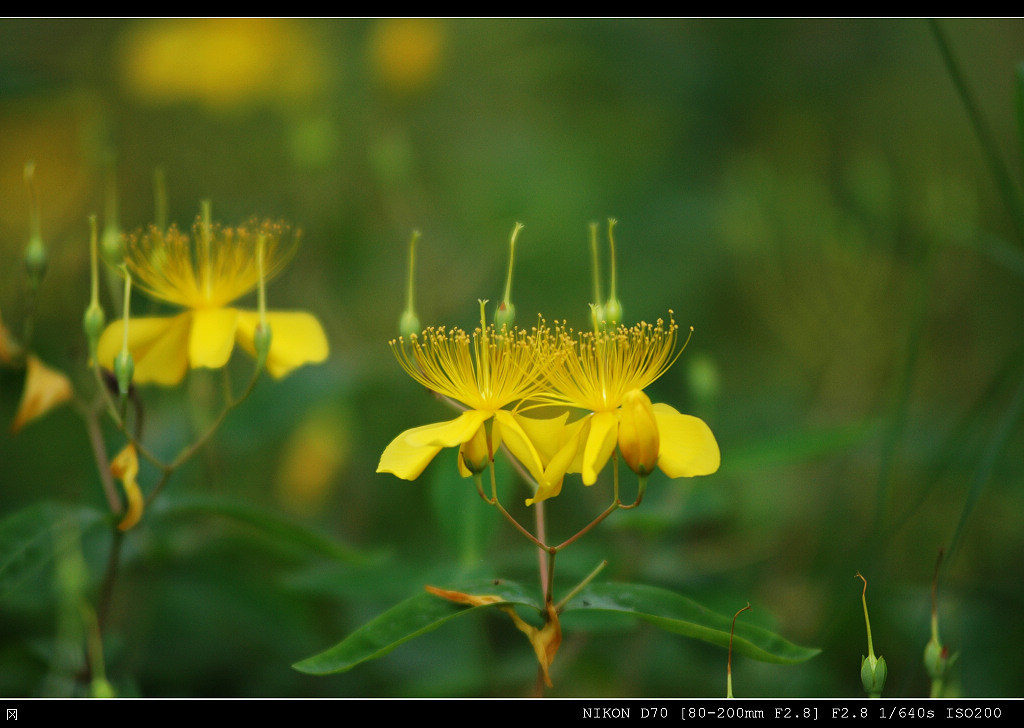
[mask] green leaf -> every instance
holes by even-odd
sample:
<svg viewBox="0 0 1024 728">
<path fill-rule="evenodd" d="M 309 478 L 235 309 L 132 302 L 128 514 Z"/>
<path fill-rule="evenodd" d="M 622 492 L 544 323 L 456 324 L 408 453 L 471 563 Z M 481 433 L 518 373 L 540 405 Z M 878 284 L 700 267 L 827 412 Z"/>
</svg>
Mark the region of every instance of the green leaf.
<svg viewBox="0 0 1024 728">
<path fill-rule="evenodd" d="M 460 605 L 424 591 L 400 603 L 363 626 L 332 648 L 294 664 L 294 669 L 310 674 L 326 674 L 346 671 L 364 662 L 381 657 L 407 641 L 438 628 L 452 619 L 480 609 L 495 606 L 474 607 Z M 512 582 L 489 580 L 479 580 L 458 586 L 455 590 L 474 595 L 493 595 L 499 597 L 503 603 L 527 606 L 540 611 L 542 607 L 523 586 Z"/>
<path fill-rule="evenodd" d="M 272 537 L 344 563 L 359 564 L 378 560 L 382 555 L 360 551 L 342 544 L 318 532 L 281 517 L 277 514 L 246 503 L 219 497 L 188 495 L 169 500 L 166 506 L 161 509 L 162 513 L 175 515 L 186 514 L 216 515 L 252 526 Z"/>
<path fill-rule="evenodd" d="M 103 522 L 105 514 L 93 509 L 49 502 L 34 504 L 7 517 L 0 522 L 0 602 L 6 601 L 25 584 L 44 572 L 56 558 L 57 552 L 53 536 L 73 521 L 82 534 Z"/>
<path fill-rule="evenodd" d="M 715 613 L 692 600 L 664 589 L 643 585 L 602 583 L 590 585 L 567 604 L 564 612 L 592 610 L 630 614 L 669 632 L 701 640 L 728 648 L 732 618 Z M 817 655 L 821 650 L 798 646 L 773 633 L 758 627 L 742 623 L 742 617 L 737 621 L 733 647 L 735 652 L 766 662 L 789 664 L 803 662 Z"/>
</svg>

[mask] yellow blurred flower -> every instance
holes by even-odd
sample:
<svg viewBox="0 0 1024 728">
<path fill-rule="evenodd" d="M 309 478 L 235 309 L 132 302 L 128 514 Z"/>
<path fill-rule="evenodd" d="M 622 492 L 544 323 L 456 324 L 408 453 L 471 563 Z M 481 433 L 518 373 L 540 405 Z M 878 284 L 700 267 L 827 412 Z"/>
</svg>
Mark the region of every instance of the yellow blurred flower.
<svg viewBox="0 0 1024 728">
<path fill-rule="evenodd" d="M 69 400 L 73 393 L 71 383 L 63 373 L 46 365 L 34 355 L 29 354 L 26 359 L 26 379 L 21 401 L 17 412 L 11 426 L 11 433 L 16 433 L 26 424 L 42 416 L 52 409 Z M 0 338 L 4 334 L 0 330 Z"/>
<path fill-rule="evenodd" d="M 411 377 L 428 389 L 465 406 L 467 410 L 452 421 L 416 427 L 402 433 L 389 444 L 382 455 L 377 472 L 389 472 L 408 480 L 415 480 L 444 447 L 460 447 L 459 468 L 464 477 L 482 470 L 490 457 L 504 440 L 515 455 L 535 469 L 539 467 L 539 458 L 529 439 L 512 414 L 504 408 L 529 398 L 541 386 L 543 362 L 535 355 L 534 339 L 541 333 L 496 328 L 483 323 L 472 335 L 460 329 L 429 328 L 421 335 L 392 341 L 391 346 L 401 365 Z"/>
<path fill-rule="evenodd" d="M 628 328 L 624 326 L 597 332 L 574 333 L 561 327 L 557 331 L 561 347 L 568 355 L 549 371 L 550 391 L 538 399 L 588 411 L 578 435 L 581 457 L 568 465 L 569 473 L 579 468 L 586 486 L 593 484 L 617 445 L 632 469 L 647 475 L 655 464 L 672 478 L 710 474 L 718 469 L 720 462 L 719 448 L 708 426 L 698 418 L 681 414 L 666 404 L 652 404 L 642 390 L 663 374 L 678 357 L 678 326 L 671 318 L 667 326 L 660 318 L 655 325 L 641 323 Z M 534 500 L 541 500 L 544 493 L 540 491 Z M 549 480 L 558 474 L 548 474 Z"/>
<path fill-rule="evenodd" d="M 181 381 L 189 367 L 220 368 L 227 363 L 236 342 L 254 355 L 254 332 L 261 319 L 259 312 L 236 309 L 227 305 L 260 284 L 261 271 L 258 248 L 263 245 L 263 277 L 268 279 L 282 268 L 294 247 L 281 245 L 286 230 L 282 225 L 265 221 L 228 229 L 198 221 L 194 225 L 192 238 L 172 227 L 165 231 L 153 227 L 127 238 L 124 255 L 133 283 L 151 296 L 189 309 L 176 316 L 164 318 L 131 318 L 128 327 L 128 347 L 134 359 L 134 382 L 173 385 Z M 307 312 L 267 312 L 266 318 L 273 335 L 265 367 L 275 377 L 281 377 L 303 364 L 324 362 L 328 354 L 328 342 L 319 321 Z M 113 322 L 102 334 L 96 351 L 100 365 L 111 369 L 123 342 L 124 321 Z"/>
<path fill-rule="evenodd" d="M 430 83 L 438 73 L 443 55 L 445 40 L 444 28 L 440 20 L 424 18 L 389 18 L 378 21 L 370 40 L 369 53 L 372 67 L 379 82 L 387 88 L 400 92 L 407 92 L 419 89 Z"/>
<path fill-rule="evenodd" d="M 132 25 L 121 45 L 121 68 L 123 83 L 131 94 L 151 103 L 198 101 L 213 109 L 228 109 L 262 101 L 276 101 L 287 105 L 308 97 L 324 85 L 324 65 L 313 39 L 300 22 L 284 19 L 238 18 L 181 18 L 143 21 Z"/>
</svg>

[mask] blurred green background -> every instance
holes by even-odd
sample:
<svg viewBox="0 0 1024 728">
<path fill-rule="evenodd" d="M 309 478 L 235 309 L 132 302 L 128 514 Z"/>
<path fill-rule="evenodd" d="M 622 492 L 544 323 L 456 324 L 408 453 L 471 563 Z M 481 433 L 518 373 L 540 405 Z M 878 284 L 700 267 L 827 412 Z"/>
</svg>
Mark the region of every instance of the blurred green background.
<svg viewBox="0 0 1024 728">
<path fill-rule="evenodd" d="M 943 639 L 960 654 L 950 690 L 970 697 L 1021 694 L 1024 478 L 1022 294 L 1024 246 L 926 20 L 1 20 L 0 31 L 0 312 L 18 332 L 27 306 L 22 258 L 30 217 L 22 166 L 33 159 L 50 269 L 40 291 L 33 347 L 87 398 L 92 391 L 80 321 L 88 296 L 87 214 L 108 222 L 106 191 L 114 179 L 123 230 L 153 221 L 153 170 L 165 170 L 172 220 L 190 226 L 201 199 L 212 199 L 214 219 L 230 225 L 255 215 L 285 219 L 302 230 L 302 247 L 267 293 L 271 309 L 308 309 L 322 320 L 332 347 L 329 360 L 279 381 L 265 379 L 127 537 L 103 650 L 109 678 L 120 695 L 273 696 L 528 695 L 537 669 L 531 648 L 503 614 L 472 614 L 345 674 L 312 678 L 290 668 L 429 583 L 444 585 L 469 573 L 536 584 L 536 555 L 455 473 L 455 452 L 445 451 L 415 484 L 374 473 L 380 453 L 398 432 L 451 415 L 403 373 L 387 346 L 402 310 L 408 235 L 419 228 L 417 307 L 423 324 L 474 326 L 478 298 L 500 299 L 513 223 L 522 220 L 513 293 L 522 324 L 541 314 L 585 327 L 591 295 L 587 224 L 616 216 L 619 286 L 627 323 L 667 315 L 696 330 L 688 349 L 649 394 L 708 421 L 722 448 L 720 473 L 691 481 L 653 477 L 643 507 L 615 515 L 559 558 L 562 590 L 607 558 L 606 579 L 662 585 L 729 615 L 751 602 L 742 619 L 824 652 L 804 665 L 782 667 L 734 659 L 737 696 L 860 696 L 859 661 L 866 648 L 858 570 L 867 577 L 875 649 L 889 661 L 888 697 L 928 695 L 921 655 L 929 634 L 931 582 L 939 547 L 951 548 L 938 587 Z M 722 696 L 726 651 L 639 625 L 571 621 L 553 668 L 554 696 Z M 0 695 L 74 694 L 78 639 L 60 602 L 65 556 L 24 576 L 16 541 L 7 543 L 0 604 Z M 0 517 L 45 500 L 105 508 L 81 419 L 67 406 L 15 435 L 0 434 Z M 1024 20 L 959 20 L 941 22 L 1015 185 L 1023 177 L 1013 89 L 1024 50 Z M 217 411 L 219 378 L 201 370 L 176 389 L 145 388 L 147 444 L 167 458 L 194 437 Z M 608 504 L 608 483 L 585 489 L 575 477 L 548 507 L 549 530 L 569 536 Z M 107 528 L 81 533 L 81 587 L 94 600 L 110 541 Z M 11 421 L 21 395 L 22 373 L 1 371 L 0 421 Z M 502 498 L 524 519 L 525 488 L 506 471 Z M 235 356 L 239 383 L 252 365 Z M 164 310 L 137 298 L 140 313 Z M 110 453 L 124 442 L 108 429 Z M 144 466 L 143 490 L 156 479 Z"/>
</svg>

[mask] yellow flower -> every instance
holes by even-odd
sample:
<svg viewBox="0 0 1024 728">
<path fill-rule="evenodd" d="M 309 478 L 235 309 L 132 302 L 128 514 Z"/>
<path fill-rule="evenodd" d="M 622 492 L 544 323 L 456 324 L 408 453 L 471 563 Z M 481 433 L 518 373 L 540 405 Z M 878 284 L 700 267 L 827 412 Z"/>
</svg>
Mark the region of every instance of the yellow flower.
<svg viewBox="0 0 1024 728">
<path fill-rule="evenodd" d="M 130 318 L 128 329 L 128 347 L 134 359 L 134 382 L 177 385 L 190 367 L 220 368 L 227 363 L 236 342 L 251 354 L 255 353 L 253 338 L 261 314 L 229 307 L 230 303 L 255 288 L 262 279 L 258 248 L 263 245 L 263 279 L 268 279 L 282 268 L 295 246 L 282 246 L 284 226 L 266 221 L 230 228 L 199 221 L 194 225 L 192 238 L 173 227 L 165 231 L 153 227 L 127 238 L 124 255 L 133 284 L 155 298 L 189 309 L 177 316 L 162 318 Z M 281 377 L 303 364 L 324 362 L 328 353 L 327 339 L 317 318 L 306 312 L 267 312 L 266 317 L 273 336 L 265 367 L 275 377 Z M 124 321 L 120 320 L 109 325 L 100 338 L 96 355 L 101 365 L 110 369 L 122 346 Z"/>
<path fill-rule="evenodd" d="M 709 474 L 717 470 L 720 463 L 719 447 L 708 426 L 698 418 L 682 414 L 666 404 L 652 404 L 642 390 L 664 373 L 677 359 L 678 326 L 671 318 L 667 327 L 661 319 L 654 325 L 641 323 L 629 328 L 622 326 L 604 331 L 575 333 L 560 326 L 556 333 L 567 356 L 549 372 L 551 391 L 539 399 L 548 403 L 565 405 L 590 411 L 582 420 L 578 434 L 580 452 L 565 472 L 581 471 L 585 485 L 592 485 L 617 446 L 631 468 L 645 476 L 656 465 L 672 478 Z M 558 473 L 548 472 L 547 479 L 557 477 Z"/>
<path fill-rule="evenodd" d="M 402 337 L 391 342 L 394 353 L 405 371 L 426 388 L 468 408 L 454 420 L 413 428 L 402 433 L 386 447 L 376 472 L 388 472 L 407 480 L 415 480 L 442 448 L 460 446 L 459 468 L 463 476 L 482 471 L 502 440 L 515 445 L 513 453 L 537 469 L 539 458 L 529 439 L 512 414 L 503 408 L 531 397 L 542 383 L 541 370 L 543 363 L 535 354 L 535 340 L 544 332 L 502 328 L 482 325 L 471 335 L 460 329 L 428 328 L 420 337 L 413 335 L 408 342 Z"/>
</svg>

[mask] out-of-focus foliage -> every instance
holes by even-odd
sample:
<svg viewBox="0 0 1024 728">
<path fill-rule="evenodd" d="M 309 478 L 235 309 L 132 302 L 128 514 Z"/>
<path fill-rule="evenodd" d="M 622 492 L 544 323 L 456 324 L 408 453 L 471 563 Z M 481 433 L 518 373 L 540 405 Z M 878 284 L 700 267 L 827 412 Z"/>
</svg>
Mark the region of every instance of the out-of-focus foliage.
<svg viewBox="0 0 1024 728">
<path fill-rule="evenodd" d="M 77 385 L 90 382 L 81 319 L 89 298 L 88 214 L 106 216 L 105 179 L 113 172 L 122 230 L 154 222 L 153 170 L 166 173 L 170 220 L 188 228 L 206 198 L 219 220 L 284 219 L 303 232 L 297 256 L 267 290 L 268 309 L 313 311 L 332 342 L 328 362 L 279 381 L 266 377 L 126 537 L 101 657 L 117 695 L 528 695 L 537 669 L 529 646 L 501 614 L 481 609 L 340 676 L 307 676 L 289 666 L 332 645 L 424 587 L 484 577 L 535 583 L 536 555 L 457 474 L 453 451 L 442 452 L 414 484 L 374 472 L 382 450 L 400 431 L 452 415 L 406 376 L 388 346 L 404 304 L 408 235 L 418 228 L 416 301 L 422 325 L 475 325 L 479 300 L 502 298 L 509 232 L 519 219 L 514 295 L 520 324 L 543 315 L 587 327 L 591 286 L 587 223 L 617 217 L 618 290 L 627 323 L 673 314 L 696 333 L 674 368 L 650 388 L 652 398 L 705 419 L 722 447 L 721 471 L 693 482 L 652 475 L 641 508 L 616 514 L 560 557 L 565 589 L 607 558 L 606 580 L 657 585 L 730 614 L 750 602 L 740 620 L 823 652 L 795 667 L 733 659 L 736 696 L 859 696 L 864 627 L 857 570 L 869 579 L 874 648 L 888 663 L 887 697 L 928 695 L 922 652 L 930 636 L 931 578 L 939 547 L 949 548 L 937 592 L 943 639 L 959 655 L 946 692 L 972 696 L 1021 695 L 1024 634 L 1011 609 L 1022 599 L 1024 481 L 1022 409 L 1024 248 L 926 21 L 868 20 L 0 20 L 0 304 L 4 325 L 19 336 L 28 293 L 21 257 L 30 231 L 23 165 L 32 159 L 50 268 L 37 294 L 33 350 Z M 89 694 L 76 680 L 88 629 L 67 605 L 95 599 L 112 535 L 99 525 L 105 504 L 80 419 L 66 406 L 0 440 L 0 547 L 30 539 L 19 559 L 0 561 L 0 695 Z M 724 695 L 726 651 L 612 616 L 580 610 L 566 615 L 550 695 Z M 1013 90 L 1024 42 L 1024 21 L 944 21 L 943 28 L 1013 179 L 1022 177 Z M 167 457 L 206 428 L 218 404 L 218 373 L 196 370 L 179 390 L 143 388 L 147 444 Z M 608 503 L 608 482 L 585 489 L 576 477 L 547 506 L 548 530 L 572 535 Z M 0 422 L 12 422 L 21 401 L 25 372 L 0 368 Z M 499 483 L 523 520 L 525 490 L 509 468 Z M 167 309 L 138 297 L 132 315 L 166 315 Z M 144 461 L 137 480 L 144 491 L 155 477 Z M 109 321 L 117 312 L 102 291 Z"/>
</svg>

